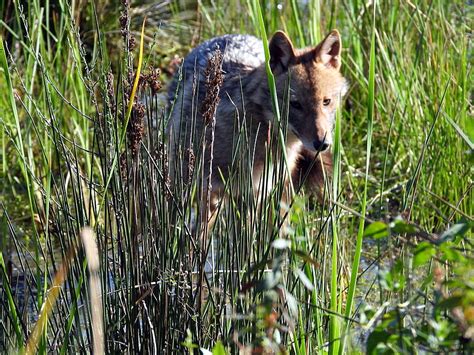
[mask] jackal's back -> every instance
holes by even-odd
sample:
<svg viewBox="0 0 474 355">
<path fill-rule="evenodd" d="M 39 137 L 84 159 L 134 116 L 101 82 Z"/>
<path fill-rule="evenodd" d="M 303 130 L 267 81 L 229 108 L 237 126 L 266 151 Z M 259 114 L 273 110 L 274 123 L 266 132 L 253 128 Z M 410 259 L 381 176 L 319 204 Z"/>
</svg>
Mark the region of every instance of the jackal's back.
<svg viewBox="0 0 474 355">
<path fill-rule="evenodd" d="M 218 48 L 223 54 L 222 69 L 226 80 L 230 77 L 237 76 L 250 71 L 261 65 L 264 61 L 264 54 L 262 42 L 257 38 L 251 35 L 229 34 L 211 39 L 201 44 L 190 52 L 185 59 L 182 68 L 183 82 L 191 81 L 195 72 L 199 82 L 200 90 L 204 89 L 203 83 L 205 79 L 203 73 L 209 61 Z M 168 98 L 171 102 L 176 94 L 176 90 L 179 79 L 179 75 L 177 74 L 169 88 L 168 93 Z"/>
</svg>

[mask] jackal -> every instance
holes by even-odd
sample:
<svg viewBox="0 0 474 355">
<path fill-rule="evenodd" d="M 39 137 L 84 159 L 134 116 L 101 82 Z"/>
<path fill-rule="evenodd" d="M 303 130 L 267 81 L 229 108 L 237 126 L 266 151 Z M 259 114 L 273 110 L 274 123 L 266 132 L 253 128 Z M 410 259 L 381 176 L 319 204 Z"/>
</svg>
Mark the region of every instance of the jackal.
<svg viewBox="0 0 474 355">
<path fill-rule="evenodd" d="M 240 127 L 244 125 L 248 144 L 253 147 L 252 160 L 252 178 L 254 192 L 258 192 L 265 164 L 270 128 L 276 124 L 266 71 L 263 44 L 258 38 L 248 35 L 224 35 L 205 42 L 197 47 L 185 58 L 182 68 L 182 80 L 175 77 L 168 91 L 169 100 L 172 111 L 168 128 L 171 149 L 170 158 L 171 165 L 175 164 L 176 154 L 184 154 L 185 149 L 193 148 L 201 136 L 205 137 L 204 167 L 209 170 L 202 176 L 211 176 L 210 207 L 211 215 L 222 197 L 224 182 L 235 164 L 233 149 Z M 336 109 L 347 90 L 347 84 L 340 72 L 341 60 L 341 40 L 338 30 L 333 30 L 315 47 L 296 50 L 285 32 L 276 32 L 269 42 L 270 66 L 274 76 L 279 104 L 282 109 L 282 117 L 288 114 L 285 145 L 288 166 L 291 176 L 286 178 L 287 182 L 292 181 L 294 185 L 299 185 L 302 177 L 306 175 L 307 187 L 316 192 L 323 186 L 324 176 L 331 175 L 332 161 L 331 148 Z M 221 69 L 224 77 L 219 94 L 219 102 L 215 112 L 215 124 L 213 129 L 206 128 L 206 133 L 202 135 L 205 124 L 199 104 L 206 94 L 204 69 L 218 49 L 222 54 Z M 189 161 L 184 157 L 178 169 L 186 170 Z M 213 131 L 212 148 L 209 144 L 211 131 Z M 182 149 L 177 153 L 178 145 Z"/>
</svg>

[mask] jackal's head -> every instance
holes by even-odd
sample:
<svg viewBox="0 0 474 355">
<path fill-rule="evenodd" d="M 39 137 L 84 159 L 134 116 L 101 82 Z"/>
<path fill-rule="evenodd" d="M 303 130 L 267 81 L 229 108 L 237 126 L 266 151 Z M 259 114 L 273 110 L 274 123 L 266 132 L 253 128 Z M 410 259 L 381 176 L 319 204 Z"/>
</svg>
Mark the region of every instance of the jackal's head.
<svg viewBox="0 0 474 355">
<path fill-rule="evenodd" d="M 323 151 L 328 149 L 332 143 L 332 134 L 335 117 L 336 109 L 340 102 L 341 98 L 347 91 L 347 84 L 340 72 L 341 61 L 340 57 L 341 51 L 341 42 L 338 30 L 333 30 L 317 47 L 298 50 L 294 48 L 290 39 L 282 32 L 276 32 L 269 42 L 270 58 L 270 65 L 274 74 L 280 100 L 289 100 L 289 107 L 288 130 L 298 137 L 306 148 L 312 151 Z M 289 98 L 283 99 L 288 96 L 286 83 L 289 77 L 290 83 L 290 89 Z"/>
</svg>

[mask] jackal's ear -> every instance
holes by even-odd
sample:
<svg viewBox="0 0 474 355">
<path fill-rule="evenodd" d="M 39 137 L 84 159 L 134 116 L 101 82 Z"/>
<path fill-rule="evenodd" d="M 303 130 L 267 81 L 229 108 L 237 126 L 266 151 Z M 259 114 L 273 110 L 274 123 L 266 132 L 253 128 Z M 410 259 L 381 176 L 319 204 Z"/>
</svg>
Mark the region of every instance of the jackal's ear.
<svg viewBox="0 0 474 355">
<path fill-rule="evenodd" d="M 341 54 L 341 40 L 339 32 L 336 30 L 332 30 L 326 37 L 315 49 L 315 59 L 325 65 L 339 70 L 341 65 L 340 52 Z"/>
<path fill-rule="evenodd" d="M 273 36 L 270 41 L 269 45 L 270 59 L 270 65 L 272 70 L 275 74 L 280 73 L 286 71 L 294 59 L 295 54 L 292 42 L 284 32 L 278 30 Z"/>
</svg>

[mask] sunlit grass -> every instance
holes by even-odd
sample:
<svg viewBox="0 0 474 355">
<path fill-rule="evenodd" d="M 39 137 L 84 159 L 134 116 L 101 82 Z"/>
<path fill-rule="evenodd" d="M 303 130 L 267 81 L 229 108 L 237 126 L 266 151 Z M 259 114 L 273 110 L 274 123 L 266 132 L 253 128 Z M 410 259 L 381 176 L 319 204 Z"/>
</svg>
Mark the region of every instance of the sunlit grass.
<svg viewBox="0 0 474 355">
<path fill-rule="evenodd" d="M 473 143 L 471 91 L 472 71 L 469 7 L 464 1 L 375 2 L 340 2 L 256 1 L 172 2 L 155 9 L 139 1 L 130 11 L 131 20 L 120 26 L 119 11 L 107 12 L 110 3 L 86 5 L 57 0 L 52 7 L 31 0 L 22 8 L 13 6 L 0 23 L 0 173 L 0 351 L 20 351 L 31 336 L 43 308 L 49 315 L 34 343 L 42 353 L 60 349 L 61 353 L 91 351 L 94 338 L 91 327 L 94 310 L 87 287 L 90 276 L 78 235 L 84 226 L 94 226 L 99 251 L 106 352 L 183 352 L 185 348 L 225 348 L 230 352 L 263 346 L 300 354 L 373 350 L 401 352 L 469 350 L 468 330 L 472 328 L 472 285 Z M 334 152 L 334 179 L 328 180 L 324 203 L 313 203 L 304 190 L 289 204 L 287 240 L 280 236 L 282 183 L 259 205 L 251 192 L 251 152 L 244 127 L 235 148 L 237 170 L 225 184 L 229 197 L 221 209 L 209 240 L 205 244 L 192 233 L 199 210 L 196 202 L 202 190 L 203 163 L 196 149 L 195 174 L 189 182 L 179 177 L 169 185 L 165 129 L 168 116 L 161 97 L 133 80 L 139 77 L 140 59 L 146 59 L 142 74 L 149 75 L 149 65 L 161 66 L 163 86 L 167 86 L 174 53 L 188 49 L 205 39 L 230 32 L 249 33 L 263 37 L 283 28 L 298 45 L 314 45 L 333 28 L 338 28 L 343 39 L 342 70 L 350 83 L 349 94 L 337 117 Z M 198 256 L 202 250 L 213 254 L 214 267 L 210 272 Z M 146 111 L 143 130 L 138 129 L 142 115 L 130 98 L 136 96 Z M 266 168 L 274 181 L 281 181 L 284 166 L 271 170 L 270 159 Z M 146 13 L 147 19 L 143 55 L 139 55 L 140 30 Z M 286 115 L 282 109 L 280 117 L 279 145 L 283 144 Z M 131 139 L 139 137 L 138 154 L 132 154 Z M 122 41 L 135 35 L 136 49 Z M 62 288 L 53 280 L 60 270 Z M 52 294 L 56 305 L 45 306 Z M 68 269 L 61 273 L 62 262 L 68 261 Z M 138 135 L 128 135 L 133 124 Z M 156 13 L 164 20 L 159 27 Z"/>
</svg>

